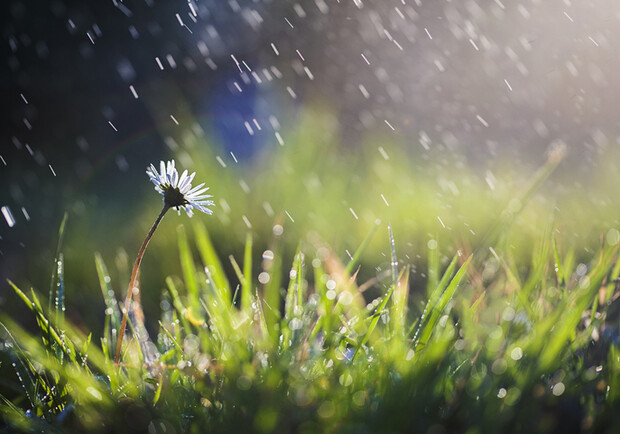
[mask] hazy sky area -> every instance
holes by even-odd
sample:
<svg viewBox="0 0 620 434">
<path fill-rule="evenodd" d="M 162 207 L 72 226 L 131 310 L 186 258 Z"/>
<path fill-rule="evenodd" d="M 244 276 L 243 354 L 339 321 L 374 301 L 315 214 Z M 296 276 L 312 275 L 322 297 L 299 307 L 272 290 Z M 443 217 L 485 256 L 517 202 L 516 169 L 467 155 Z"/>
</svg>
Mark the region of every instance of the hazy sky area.
<svg viewBox="0 0 620 434">
<path fill-rule="evenodd" d="M 568 162 L 578 174 L 583 163 L 595 164 L 607 147 L 617 147 L 620 134 L 616 105 L 619 98 L 620 5 L 614 0 L 563 1 L 437 0 L 349 0 L 251 1 L 233 0 L 33 1 L 5 0 L 2 4 L 2 92 L 3 116 L 0 131 L 0 205 L 8 207 L 17 224 L 11 229 L 6 221 L 0 221 L 0 249 L 5 255 L 39 230 L 51 238 L 49 227 L 57 227 L 64 208 L 82 193 L 106 200 L 106 194 L 126 188 L 118 175 L 137 167 L 124 179 L 141 179 L 146 164 L 169 155 L 175 139 L 161 134 L 162 128 L 199 128 L 215 139 L 215 144 L 249 163 L 260 148 L 277 146 L 279 131 L 294 126 L 298 111 L 308 104 L 319 104 L 334 113 L 343 147 L 352 153 L 371 134 L 392 137 L 416 155 L 432 152 L 461 153 L 472 165 L 486 169 L 497 158 L 510 158 L 527 166 L 539 166 L 551 142 L 561 140 L 569 146 Z M 31 218 L 40 224 L 27 226 Z"/>
</svg>

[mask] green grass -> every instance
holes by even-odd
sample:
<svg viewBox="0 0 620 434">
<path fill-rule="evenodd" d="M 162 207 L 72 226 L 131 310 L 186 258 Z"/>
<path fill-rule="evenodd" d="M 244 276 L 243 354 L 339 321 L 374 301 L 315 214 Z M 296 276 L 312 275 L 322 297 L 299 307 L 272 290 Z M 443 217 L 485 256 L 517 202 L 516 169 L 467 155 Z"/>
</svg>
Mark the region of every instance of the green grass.
<svg viewBox="0 0 620 434">
<path fill-rule="evenodd" d="M 229 281 L 204 225 L 195 221 L 191 229 L 178 227 L 178 253 L 183 277 L 170 276 L 161 295 L 162 314 L 152 340 L 143 330 L 124 342 L 123 365 L 116 369 L 112 360 L 120 314 L 110 285 L 114 284 L 100 255 L 95 260 L 107 311 L 101 341 L 96 341 L 64 319 L 63 268 L 57 265 L 53 278 L 51 308 L 33 291 L 28 293 L 9 283 L 37 321 L 37 333 L 28 332 L 7 314 L 1 314 L 4 363 L 12 363 L 17 376 L 5 382 L 0 404 L 6 430 L 85 431 L 123 432 L 133 430 L 192 432 L 352 432 L 425 431 L 441 427 L 448 431 L 523 431 L 550 432 L 575 427 L 612 432 L 620 427 L 614 414 L 620 409 L 617 303 L 611 303 L 620 269 L 616 246 L 604 244 L 589 264 L 575 264 L 573 251 L 560 252 L 552 235 L 540 239 L 525 267 L 499 245 L 470 254 L 459 250 L 447 267 L 430 259 L 426 303 L 410 302 L 410 266 L 398 258 L 399 240 L 384 228 L 376 233 L 391 253 L 389 274 L 374 285 L 382 295 L 368 301 L 355 275 L 367 241 L 349 262 L 343 260 L 321 239 L 301 243 L 289 268 L 275 247 L 274 254 L 253 265 L 252 236 L 247 235 L 243 259 L 230 258 L 237 276 Z"/>
<path fill-rule="evenodd" d="M 562 187 L 572 176 L 570 169 L 558 174 L 554 158 L 526 176 L 508 164 L 484 179 L 457 157 L 444 161 L 436 155 L 420 162 L 405 154 L 402 144 L 380 136 L 367 139 L 382 146 L 364 146 L 352 157 L 331 158 L 338 133 L 329 115 L 305 115 L 295 130 L 281 132 L 286 144 L 276 152 L 260 156 L 253 167 L 221 167 L 204 137 L 186 137 L 177 155 L 180 163 L 207 175 L 218 206 L 210 219 L 166 217 L 147 251 L 140 280 L 147 328 L 131 323 L 123 347 L 123 365 L 115 368 L 113 358 L 120 319 L 119 302 L 129 279 L 130 258 L 118 246 L 135 249 L 161 205 L 149 190 L 134 219 L 112 212 L 98 228 L 95 216 L 63 221 L 46 300 L 26 282 L 9 283 L 10 299 L 25 306 L 28 316 L 0 312 L 0 405 L 3 431 L 100 432 L 563 432 L 578 428 L 591 432 L 620 431 L 620 364 L 618 287 L 619 205 L 611 199 L 620 180 L 608 154 L 584 183 Z M 109 242 L 111 227 L 117 229 L 118 241 Z"/>
</svg>

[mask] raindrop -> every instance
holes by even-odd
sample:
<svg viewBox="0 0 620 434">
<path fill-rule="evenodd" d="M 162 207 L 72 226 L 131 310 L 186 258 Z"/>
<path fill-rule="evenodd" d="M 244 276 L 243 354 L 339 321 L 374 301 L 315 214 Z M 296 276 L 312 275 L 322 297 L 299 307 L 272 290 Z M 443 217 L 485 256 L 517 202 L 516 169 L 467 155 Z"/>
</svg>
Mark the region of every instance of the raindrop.
<svg viewBox="0 0 620 434">
<path fill-rule="evenodd" d="M 554 396 L 561 396 L 565 391 L 565 386 L 562 382 L 558 382 L 560 383 L 555 384 L 552 389 L 552 392 Z"/>
<path fill-rule="evenodd" d="M 275 136 L 279 144 L 282 146 L 284 145 L 284 142 L 279 132 L 276 131 L 275 134 Z"/>
<path fill-rule="evenodd" d="M 415 351 L 413 349 L 409 349 L 409 350 L 406 356 L 406 360 L 409 361 L 413 359 L 415 355 Z"/>
<path fill-rule="evenodd" d="M 378 149 L 382 156 L 386 161 L 389 160 L 389 156 L 385 150 L 382 146 L 379 146 Z"/>
<path fill-rule="evenodd" d="M 252 226 L 248 218 L 244 215 L 243 214 L 242 218 L 244 222 L 248 228 L 249 229 L 253 228 L 252 227 Z"/>
<path fill-rule="evenodd" d="M 485 127 L 489 127 L 489 125 L 487 121 L 479 115 L 476 115 L 476 117 L 481 124 Z"/>
<path fill-rule="evenodd" d="M 269 273 L 265 272 L 261 272 L 258 277 L 258 281 L 262 284 L 264 285 L 268 283 L 270 281 L 270 277 Z"/>
<path fill-rule="evenodd" d="M 383 194 L 380 194 L 380 196 L 386 205 L 387 206 L 389 207 L 389 204 Z"/>
<path fill-rule="evenodd" d="M 15 220 L 8 206 L 2 206 L 0 210 L 4 216 L 7 223 L 9 227 L 13 227 L 15 224 Z"/>
<path fill-rule="evenodd" d="M 216 156 L 216 161 L 224 168 L 228 167 L 226 165 L 226 164 L 220 156 L 218 156 L 220 155 Z"/>
<path fill-rule="evenodd" d="M 133 95 L 135 99 L 138 99 L 139 97 L 133 85 L 130 85 L 129 88 Z"/>
</svg>

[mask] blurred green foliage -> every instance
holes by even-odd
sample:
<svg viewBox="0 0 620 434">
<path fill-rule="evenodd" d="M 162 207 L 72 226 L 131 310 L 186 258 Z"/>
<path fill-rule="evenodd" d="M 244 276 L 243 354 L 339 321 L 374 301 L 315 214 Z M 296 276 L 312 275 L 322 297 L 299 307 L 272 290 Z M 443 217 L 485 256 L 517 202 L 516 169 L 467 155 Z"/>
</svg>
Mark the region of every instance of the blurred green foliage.
<svg viewBox="0 0 620 434">
<path fill-rule="evenodd" d="M 503 247 L 525 260 L 536 240 L 554 230 L 560 245 L 575 246 L 577 259 L 587 260 L 610 229 L 619 227 L 620 203 L 614 199 L 620 176 L 614 165 L 620 154 L 610 149 L 592 169 L 587 179 L 575 175 L 573 166 L 562 162 L 553 174 L 534 190 L 525 207 L 519 201 L 520 195 L 529 188 L 539 168 L 526 168 L 511 161 L 497 162 L 487 168 L 478 162 L 469 163 L 459 150 L 449 150 L 439 144 L 431 144 L 429 151 L 419 152 L 421 146 L 394 135 L 365 137 L 355 148 L 342 146 L 338 126 L 329 110 L 321 106 L 309 106 L 281 130 L 282 146 L 274 139 L 274 145 L 263 150 L 252 162 L 236 163 L 196 123 L 181 132 L 163 126 L 160 134 L 165 137 L 175 135 L 173 155 L 179 166 L 197 172 L 197 179 L 210 185 L 216 204 L 214 216 L 194 216 L 206 224 L 220 257 L 241 256 L 246 233 L 253 233 L 255 260 L 271 244 L 274 225 L 281 225 L 284 258 L 290 260 L 299 242 L 311 233 L 325 239 L 344 258 L 354 250 L 380 220 L 383 226 L 391 223 L 403 262 L 413 264 L 413 278 L 418 285 L 425 285 L 426 275 L 415 271 L 427 267 L 427 242 L 435 240 L 440 247 L 439 260 L 445 265 L 458 248 L 476 249 L 487 243 L 486 234 L 500 220 L 514 214 L 514 221 L 502 230 Z M 116 262 L 126 282 L 134 254 L 161 206 L 160 199 L 145 176 L 142 184 L 129 185 L 124 192 L 109 192 L 120 196 L 118 205 L 101 209 L 95 204 L 85 208 L 84 214 L 69 217 L 66 247 L 67 278 L 80 288 L 73 295 L 75 303 L 85 306 L 97 295 L 93 255 L 99 251 L 107 262 Z M 170 213 L 164 220 L 145 258 L 143 280 L 148 287 L 162 288 L 166 276 L 180 273 L 179 262 L 168 254 L 177 244 L 176 227 L 187 218 Z M 385 268 L 388 254 L 383 237 L 374 237 L 363 260 L 362 275 L 369 279 Z M 158 301 L 145 294 L 146 310 L 157 310 Z M 235 273 L 228 261 L 223 261 L 228 275 Z"/>
</svg>

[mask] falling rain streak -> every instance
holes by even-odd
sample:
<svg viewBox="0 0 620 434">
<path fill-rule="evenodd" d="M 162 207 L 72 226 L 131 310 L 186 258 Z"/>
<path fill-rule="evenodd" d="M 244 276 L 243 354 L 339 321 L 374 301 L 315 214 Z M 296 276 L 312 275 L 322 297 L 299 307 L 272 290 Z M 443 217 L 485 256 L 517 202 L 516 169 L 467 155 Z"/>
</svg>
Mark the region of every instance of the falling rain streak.
<svg viewBox="0 0 620 434">
<path fill-rule="evenodd" d="M 9 227 L 13 227 L 16 223 L 14 218 L 8 206 L 3 206 L 2 208 L 1 206 L 1 211 Z"/>
</svg>

